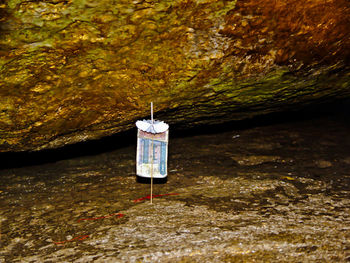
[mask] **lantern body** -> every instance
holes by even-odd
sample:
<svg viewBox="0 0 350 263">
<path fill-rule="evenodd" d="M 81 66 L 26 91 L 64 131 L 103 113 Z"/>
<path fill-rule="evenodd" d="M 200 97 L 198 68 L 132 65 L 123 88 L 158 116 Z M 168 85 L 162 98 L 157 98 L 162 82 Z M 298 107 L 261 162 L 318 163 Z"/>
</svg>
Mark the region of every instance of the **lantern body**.
<svg viewBox="0 0 350 263">
<path fill-rule="evenodd" d="M 163 178 L 167 177 L 168 146 L 168 130 L 158 133 L 147 132 L 138 128 L 137 141 L 136 168 L 136 174 L 141 177 L 150 178 L 152 177 L 157 178 Z"/>
</svg>

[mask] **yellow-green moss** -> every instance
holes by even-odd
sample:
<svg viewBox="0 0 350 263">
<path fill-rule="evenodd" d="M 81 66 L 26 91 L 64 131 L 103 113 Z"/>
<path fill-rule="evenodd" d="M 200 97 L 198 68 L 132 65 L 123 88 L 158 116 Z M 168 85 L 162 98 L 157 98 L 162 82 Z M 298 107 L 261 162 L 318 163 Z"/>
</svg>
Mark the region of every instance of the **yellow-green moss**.
<svg viewBox="0 0 350 263">
<path fill-rule="evenodd" d="M 150 100 L 155 102 L 157 113 L 168 112 L 163 117 L 174 123 L 213 123 L 249 117 L 322 99 L 349 96 L 349 70 L 345 60 L 338 57 L 329 64 L 315 63 L 303 65 L 303 61 L 292 61 L 294 54 L 280 45 L 283 38 L 272 38 L 278 33 L 261 27 L 259 18 L 266 22 L 266 26 L 271 26 L 268 13 L 255 13 L 255 3 L 245 6 L 246 2 L 218 0 L 113 1 L 109 0 L 95 1 L 81 0 L 59 1 L 33 1 L 11 0 L 7 3 L 6 14 L 2 20 L 2 28 L 0 60 L 0 94 L 4 102 L 0 102 L 0 136 L 4 141 L 12 139 L 11 143 L 0 145 L 0 151 L 35 149 L 59 146 L 81 140 L 81 132 L 89 140 L 130 128 L 135 120 L 148 114 Z M 338 40 L 339 50 L 345 50 L 347 41 Z M 282 64 L 282 59 L 290 59 L 290 64 Z M 15 140 L 13 134 L 25 138 Z M 294 52 L 307 52 L 299 49 Z M 288 23 L 284 25 L 288 31 Z"/>
</svg>

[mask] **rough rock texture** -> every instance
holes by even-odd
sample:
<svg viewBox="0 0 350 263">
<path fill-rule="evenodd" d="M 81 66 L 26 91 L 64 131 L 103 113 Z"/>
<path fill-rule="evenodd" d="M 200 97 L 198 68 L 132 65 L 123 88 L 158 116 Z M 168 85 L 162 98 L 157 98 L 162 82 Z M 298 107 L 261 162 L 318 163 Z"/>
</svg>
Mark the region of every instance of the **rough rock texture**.
<svg viewBox="0 0 350 263">
<path fill-rule="evenodd" d="M 249 0 L 245 1 L 199 0 L 154 1 L 150 0 L 121 1 L 103 0 L 35 0 L 0 0 L 0 151 L 23 151 L 59 147 L 64 145 L 113 134 L 133 127 L 135 120 L 149 115 L 149 101 L 154 101 L 156 108 L 156 116 L 172 123 L 183 123 L 190 125 L 238 120 L 266 113 L 301 107 L 307 104 L 349 96 L 350 4 L 348 0 L 310 0 L 306 1 L 286 0 Z"/>
<path fill-rule="evenodd" d="M 133 202 L 150 194 L 150 185 L 135 183 L 135 148 L 133 144 L 112 151 L 19 168 L 10 167 L 0 171 L 0 263 L 62 262 L 127 263 L 223 263 L 249 262 L 269 263 L 322 262 L 350 263 L 350 136 L 349 117 L 341 121 L 322 119 L 304 122 L 297 122 L 210 134 L 173 138 L 169 150 L 169 172 L 167 184 L 154 184 L 154 195 L 178 193 L 154 198 L 152 206 L 149 200 Z M 43 156 L 43 152 L 15 154 Z M 108 216 L 116 213 L 123 213 L 124 217 Z M 328 163 L 327 167 L 321 167 L 316 163 Z M 2 159 L 1 165 L 8 164 Z"/>
</svg>

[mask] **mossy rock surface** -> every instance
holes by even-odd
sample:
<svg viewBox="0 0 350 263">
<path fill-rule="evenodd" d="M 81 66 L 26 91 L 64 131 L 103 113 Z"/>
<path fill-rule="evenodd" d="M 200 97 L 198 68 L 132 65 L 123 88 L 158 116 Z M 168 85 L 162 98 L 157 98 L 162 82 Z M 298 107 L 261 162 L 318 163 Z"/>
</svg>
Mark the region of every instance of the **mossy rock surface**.
<svg viewBox="0 0 350 263">
<path fill-rule="evenodd" d="M 0 151 L 25 151 L 61 147 L 65 145 L 110 135 L 132 128 L 136 120 L 148 116 L 150 101 L 154 102 L 156 116 L 172 124 L 181 123 L 191 126 L 206 123 L 210 124 L 243 119 L 263 114 L 290 109 L 297 109 L 306 105 L 350 96 L 350 3 L 346 0 L 311 1 L 303 2 L 295 0 L 248 1 L 194 0 L 159 1 L 66 0 L 36 1 L 8 0 L 0 3 Z"/>
</svg>

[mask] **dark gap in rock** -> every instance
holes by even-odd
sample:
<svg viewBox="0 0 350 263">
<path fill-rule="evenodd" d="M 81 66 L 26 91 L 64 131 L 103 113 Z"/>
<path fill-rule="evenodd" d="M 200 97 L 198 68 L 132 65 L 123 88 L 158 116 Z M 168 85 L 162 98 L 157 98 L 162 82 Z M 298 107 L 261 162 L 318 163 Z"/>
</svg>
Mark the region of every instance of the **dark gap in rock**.
<svg viewBox="0 0 350 263">
<path fill-rule="evenodd" d="M 0 169 L 16 168 L 35 165 L 39 165 L 48 163 L 52 163 L 63 160 L 84 156 L 91 156 L 115 150 L 116 149 L 129 146 L 135 143 L 136 136 L 136 132 L 133 128 L 133 130 L 122 132 L 116 135 L 105 137 L 98 140 L 93 140 L 65 146 L 61 148 L 38 151 L 26 152 L 18 152 L 0 153 L 1 164 L 0 165 Z"/>
<path fill-rule="evenodd" d="M 198 125 L 187 130 L 184 125 L 175 125 L 171 126 L 171 137 L 184 137 L 197 135 L 212 134 L 236 130 L 244 130 L 256 127 L 268 126 L 276 124 L 293 123 L 321 118 L 336 118 L 344 120 L 344 121 L 349 120 L 349 126 L 350 124 L 350 99 L 346 99 L 340 100 L 331 103 L 327 102 L 314 105 L 305 106 L 302 110 L 290 111 L 284 111 L 272 113 L 238 121 L 232 121 L 214 125 Z"/>
<path fill-rule="evenodd" d="M 305 106 L 304 110 L 273 113 L 239 121 L 234 121 L 213 125 L 199 125 L 195 127 L 187 129 L 181 125 L 170 125 L 170 140 L 175 138 L 184 137 L 189 137 L 197 135 L 212 134 L 236 130 L 244 130 L 262 126 L 267 126 L 275 124 L 299 122 L 300 121 L 306 121 L 319 118 L 340 118 L 346 123 L 350 125 L 350 100 L 342 100 L 332 103 L 327 103 L 309 106 Z M 0 165 L 0 170 L 3 169 L 15 168 L 52 163 L 63 160 L 84 156 L 91 156 L 111 151 L 136 144 L 136 128 L 123 132 L 97 140 L 88 141 L 66 146 L 61 148 L 55 149 L 44 150 L 36 152 L 16 152 L 0 153 L 1 164 Z"/>
</svg>

